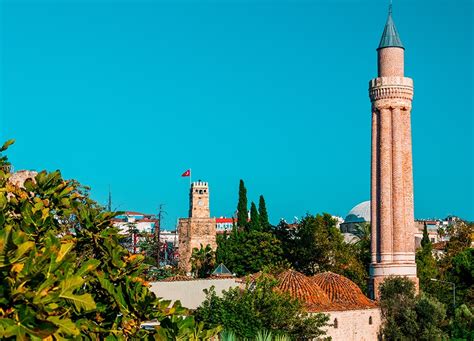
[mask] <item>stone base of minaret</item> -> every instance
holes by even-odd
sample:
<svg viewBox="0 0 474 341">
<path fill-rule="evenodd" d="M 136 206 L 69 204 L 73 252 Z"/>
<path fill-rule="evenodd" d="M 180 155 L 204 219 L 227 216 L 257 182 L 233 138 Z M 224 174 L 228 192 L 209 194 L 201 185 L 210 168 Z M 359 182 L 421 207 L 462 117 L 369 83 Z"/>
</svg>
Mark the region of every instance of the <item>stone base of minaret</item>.
<svg viewBox="0 0 474 341">
<path fill-rule="evenodd" d="M 404 264 L 395 263 L 393 264 L 371 264 L 369 272 L 370 273 L 369 288 L 369 297 L 375 300 L 380 300 L 380 286 L 386 279 L 394 276 L 398 276 L 405 277 L 409 279 L 414 282 L 415 286 L 415 293 L 418 294 L 419 290 L 419 280 L 416 274 L 416 265 L 410 264 L 402 265 Z"/>
</svg>

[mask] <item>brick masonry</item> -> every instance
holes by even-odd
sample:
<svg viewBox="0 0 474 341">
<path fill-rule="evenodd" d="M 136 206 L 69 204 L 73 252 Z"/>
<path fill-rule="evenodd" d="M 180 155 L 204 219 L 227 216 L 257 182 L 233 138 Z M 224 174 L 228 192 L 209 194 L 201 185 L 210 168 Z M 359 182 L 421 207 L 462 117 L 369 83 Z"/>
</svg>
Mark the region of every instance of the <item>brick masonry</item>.
<svg viewBox="0 0 474 341">
<path fill-rule="evenodd" d="M 371 294 L 372 298 L 378 298 L 378 287 L 387 276 L 394 275 L 406 276 L 410 278 L 418 285 L 416 274 L 414 235 L 415 231 L 414 216 L 411 129 L 410 119 L 413 93 L 413 80 L 404 76 L 404 49 L 400 47 L 389 47 L 378 49 L 378 77 L 369 81 L 369 94 L 372 104 L 372 147 L 371 170 L 371 208 L 372 236 L 371 249 L 372 255 L 370 272 L 371 276 Z"/>
</svg>

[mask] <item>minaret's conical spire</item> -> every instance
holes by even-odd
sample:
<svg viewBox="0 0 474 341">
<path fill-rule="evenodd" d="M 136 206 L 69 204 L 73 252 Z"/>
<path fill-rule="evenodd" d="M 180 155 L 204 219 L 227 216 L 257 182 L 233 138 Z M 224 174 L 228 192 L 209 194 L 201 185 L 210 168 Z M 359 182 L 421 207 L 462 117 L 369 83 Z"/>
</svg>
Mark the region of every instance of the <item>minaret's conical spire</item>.
<svg viewBox="0 0 474 341">
<path fill-rule="evenodd" d="M 378 49 L 389 47 L 395 47 L 404 48 L 402 43 L 395 25 L 392 18 L 392 5 L 390 2 L 388 16 Z"/>
</svg>

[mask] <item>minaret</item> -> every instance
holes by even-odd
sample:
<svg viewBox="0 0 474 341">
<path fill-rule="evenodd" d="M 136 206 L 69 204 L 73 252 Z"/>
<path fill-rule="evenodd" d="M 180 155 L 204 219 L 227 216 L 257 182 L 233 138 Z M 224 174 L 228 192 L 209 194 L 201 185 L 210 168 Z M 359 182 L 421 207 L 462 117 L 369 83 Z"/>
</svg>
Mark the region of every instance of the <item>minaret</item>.
<svg viewBox="0 0 474 341">
<path fill-rule="evenodd" d="M 372 146 L 371 169 L 371 218 L 372 228 L 371 248 L 370 285 L 372 298 L 379 298 L 378 287 L 385 278 L 391 275 L 406 276 L 413 280 L 418 288 L 415 258 L 413 181 L 412 160 L 411 127 L 410 119 L 413 94 L 413 80 L 404 76 L 404 49 L 392 18 L 392 7 L 390 3 L 388 17 L 378 49 L 378 77 L 373 79 L 369 83 L 369 94 L 372 104 Z"/>
</svg>

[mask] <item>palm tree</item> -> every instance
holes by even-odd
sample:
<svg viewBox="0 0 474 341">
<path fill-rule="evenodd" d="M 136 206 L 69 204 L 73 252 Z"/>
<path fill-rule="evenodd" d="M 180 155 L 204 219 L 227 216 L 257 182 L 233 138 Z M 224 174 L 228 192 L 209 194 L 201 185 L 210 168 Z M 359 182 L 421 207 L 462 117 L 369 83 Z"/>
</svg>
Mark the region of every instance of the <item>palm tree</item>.
<svg viewBox="0 0 474 341">
<path fill-rule="evenodd" d="M 192 268 L 192 272 L 195 277 L 202 278 L 208 277 L 214 269 L 216 261 L 215 260 L 215 253 L 209 244 L 204 247 L 200 243 L 200 249 L 196 248 L 193 248 L 192 255 L 190 260 Z"/>
</svg>

